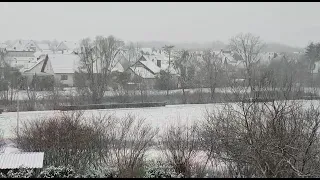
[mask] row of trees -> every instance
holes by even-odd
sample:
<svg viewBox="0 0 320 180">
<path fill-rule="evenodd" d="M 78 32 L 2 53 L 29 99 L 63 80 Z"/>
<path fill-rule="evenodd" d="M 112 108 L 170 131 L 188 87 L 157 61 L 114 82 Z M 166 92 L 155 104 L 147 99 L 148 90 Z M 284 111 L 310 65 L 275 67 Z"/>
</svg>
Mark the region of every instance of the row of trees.
<svg viewBox="0 0 320 180">
<path fill-rule="evenodd" d="M 296 60 L 289 54 L 284 53 L 280 61 L 273 61 L 268 65 L 261 64 L 261 53 L 265 45 L 258 36 L 248 33 L 234 36 L 230 40 L 228 48 L 242 57 L 242 67 L 231 67 L 224 63 L 226 61 L 210 50 L 205 50 L 200 59 L 196 53 L 188 50 L 174 50 L 175 46 L 167 46 L 163 47 L 164 51 L 169 57 L 170 61 L 167 70 L 159 72 L 155 88 L 166 90 L 169 96 L 169 90 L 177 87 L 170 69 L 174 68 L 178 73 L 177 77 L 182 93 L 182 102 L 186 103 L 188 94 L 186 89 L 193 88 L 209 88 L 211 102 L 215 99 L 216 88 L 236 85 L 235 79 L 246 79 L 240 85 L 245 86 L 254 94 L 260 84 L 271 78 L 281 78 L 286 76 L 289 72 L 288 68 L 300 75 L 292 79 L 292 83 L 299 83 L 307 86 L 314 85 L 317 79 L 314 79 L 310 68 L 318 61 L 320 52 L 319 44 L 311 43 L 306 49 L 306 54 L 300 57 Z M 132 43 L 126 48 L 122 41 L 112 36 L 106 37 L 98 36 L 93 40 L 88 38 L 81 40 L 81 51 L 79 54 L 81 65 L 79 69 L 75 74 L 75 82 L 79 94 L 91 98 L 85 98 L 92 103 L 101 103 L 106 91 L 112 87 L 116 87 L 118 94 L 123 94 L 128 96 L 128 82 L 132 80 L 129 73 L 116 73 L 112 71 L 120 60 L 123 58 L 130 60 L 128 66 L 132 65 L 140 56 L 139 50 L 139 46 Z M 3 90 L 10 89 L 12 90 L 17 88 L 15 81 L 22 75 L 17 74 L 13 74 L 9 77 L 8 69 L 5 60 L 5 51 L 1 51 L 1 86 Z M 141 79 L 135 80 L 139 85 L 138 89 L 141 91 L 141 98 L 147 88 L 149 82 Z M 118 90 L 123 88 L 123 93 Z M 123 55 L 127 57 L 119 56 Z"/>
</svg>

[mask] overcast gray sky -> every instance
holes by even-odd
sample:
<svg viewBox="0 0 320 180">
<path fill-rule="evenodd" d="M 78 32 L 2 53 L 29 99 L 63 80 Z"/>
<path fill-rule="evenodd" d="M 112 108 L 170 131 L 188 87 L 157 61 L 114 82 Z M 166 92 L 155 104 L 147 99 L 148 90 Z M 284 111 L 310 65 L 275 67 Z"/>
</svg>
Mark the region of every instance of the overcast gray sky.
<svg viewBox="0 0 320 180">
<path fill-rule="evenodd" d="M 265 42 L 276 42 L 303 47 L 311 40 L 316 41 L 320 41 L 320 3 L 316 2 L 298 2 L 294 3 L 266 2 L 254 3 L 250 2 L 246 3 L 242 2 L 234 3 L 215 2 L 199 3 L 191 2 L 187 3 L 167 2 L 132 2 L 134 3 L 124 2 L 113 3 L 94 2 L 90 3 L 86 2 L 69 3 L 57 2 L 35 2 L 31 3 L 13 2 L 0 2 L 0 40 L 17 39 L 53 40 L 55 38 L 59 40 L 78 40 L 84 37 L 99 35 L 114 35 L 124 40 L 141 41 L 139 40 L 148 41 L 152 40 L 176 42 L 205 42 L 217 40 L 228 42 L 229 38 L 241 32 L 250 32 L 260 36 Z"/>
</svg>

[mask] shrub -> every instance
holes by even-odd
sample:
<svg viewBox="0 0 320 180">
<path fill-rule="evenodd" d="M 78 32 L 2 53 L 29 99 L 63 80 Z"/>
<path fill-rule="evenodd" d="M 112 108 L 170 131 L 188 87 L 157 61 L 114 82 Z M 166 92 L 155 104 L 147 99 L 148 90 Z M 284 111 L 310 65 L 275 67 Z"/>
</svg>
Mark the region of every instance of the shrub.
<svg viewBox="0 0 320 180">
<path fill-rule="evenodd" d="M 173 178 L 178 177 L 178 175 L 175 171 L 173 167 L 169 164 L 165 163 L 161 161 L 150 161 L 147 164 L 146 168 L 145 166 L 145 173 L 144 178 Z"/>
<path fill-rule="evenodd" d="M 156 77 L 155 88 L 161 90 L 165 90 L 170 89 L 168 90 L 175 89 L 176 87 L 176 86 L 174 81 L 170 74 L 167 74 L 169 73 L 163 70 L 161 70 L 159 75 Z"/>
<path fill-rule="evenodd" d="M 64 112 L 53 117 L 49 117 L 42 120 L 34 121 L 24 124 L 19 133 L 19 136 L 17 136 L 16 143 L 19 148 L 25 151 L 32 151 L 36 152 L 40 151 L 45 152 L 44 165 L 47 166 L 65 166 L 70 165 L 78 170 L 83 171 L 97 162 L 100 156 L 99 152 L 102 152 L 101 142 L 102 143 L 104 135 L 102 131 L 104 128 L 97 128 L 100 124 L 94 125 L 93 121 L 97 119 L 88 120 L 83 117 L 83 112 L 79 111 L 74 112 Z M 104 120 L 109 121 L 106 118 Z"/>
<path fill-rule="evenodd" d="M 203 140 L 208 153 L 213 153 L 213 160 L 220 160 L 226 163 L 227 167 L 228 177 L 277 177 L 281 178 L 296 177 L 318 177 L 318 170 L 320 166 L 320 161 L 318 157 L 320 153 L 319 148 L 320 139 L 318 135 L 320 123 L 320 114 L 319 110 L 311 105 L 310 108 L 296 102 L 280 101 L 279 102 L 261 103 L 238 103 L 239 106 L 233 106 L 229 105 L 224 109 L 218 113 L 214 113 L 210 114 L 202 129 Z"/>
<path fill-rule="evenodd" d="M 40 178 L 73 178 L 77 177 L 77 176 L 74 169 L 72 167 L 68 166 L 67 167 L 63 166 L 55 167 L 51 166 L 46 168 L 42 171 L 40 173 L 38 176 Z"/>
<path fill-rule="evenodd" d="M 180 126 L 176 127 L 172 126 L 167 130 L 165 132 L 161 140 L 160 144 L 161 148 L 165 155 L 166 159 L 175 170 L 175 172 L 180 173 L 187 177 L 191 177 L 192 173 L 193 160 L 196 156 L 196 153 L 198 149 L 197 136 L 197 127 L 194 125 L 190 127 L 184 126 Z"/>
<path fill-rule="evenodd" d="M 119 177 L 138 177 L 142 176 L 143 167 L 145 163 L 144 161 L 145 153 L 152 145 L 153 139 L 158 132 L 158 129 L 154 130 L 149 124 L 145 124 L 143 119 L 138 120 L 133 116 L 129 115 L 124 118 L 117 121 L 120 123 L 116 125 L 113 131 L 114 136 L 114 140 L 112 144 L 112 155 L 114 156 L 113 163 L 117 168 L 119 172 Z"/>
<path fill-rule="evenodd" d="M 33 170 L 32 169 L 20 168 L 19 169 L 13 170 L 9 170 L 5 176 L 7 177 L 5 178 L 34 178 L 35 176 L 35 174 Z"/>
</svg>

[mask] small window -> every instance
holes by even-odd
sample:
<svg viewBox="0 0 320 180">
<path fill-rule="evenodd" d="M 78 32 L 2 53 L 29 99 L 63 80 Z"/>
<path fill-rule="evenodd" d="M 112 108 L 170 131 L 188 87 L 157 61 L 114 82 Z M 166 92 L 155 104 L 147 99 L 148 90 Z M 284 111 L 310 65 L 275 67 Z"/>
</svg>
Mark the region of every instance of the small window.
<svg viewBox="0 0 320 180">
<path fill-rule="evenodd" d="M 161 60 L 157 60 L 157 66 L 160 67 L 161 67 Z"/>
<path fill-rule="evenodd" d="M 61 75 L 61 80 L 68 80 L 68 76 L 66 75 Z"/>
</svg>

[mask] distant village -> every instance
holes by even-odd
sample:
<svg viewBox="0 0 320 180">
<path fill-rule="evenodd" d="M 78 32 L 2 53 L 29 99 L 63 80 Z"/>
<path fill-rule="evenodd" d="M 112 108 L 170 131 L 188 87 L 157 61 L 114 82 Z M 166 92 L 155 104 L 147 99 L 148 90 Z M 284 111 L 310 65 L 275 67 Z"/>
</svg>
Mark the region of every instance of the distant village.
<svg viewBox="0 0 320 180">
<path fill-rule="evenodd" d="M 17 68 L 21 72 L 22 76 L 28 77 L 30 81 L 35 74 L 38 76 L 54 76 L 55 80 L 67 87 L 74 87 L 74 74 L 79 70 L 80 64 L 80 59 L 79 55 L 81 48 L 78 42 L 63 41 L 56 45 L 52 45 L 48 43 L 38 43 L 32 40 L 18 40 L 11 44 L 0 44 L 0 48 L 6 51 L 5 61 L 12 67 Z M 125 45 L 117 55 L 115 63 L 116 62 L 111 71 L 120 73 L 127 72 L 131 73 L 131 78 L 138 77 L 147 81 L 148 87 L 152 89 L 154 87 L 154 83 L 161 70 L 168 72 L 174 76 L 178 76 L 178 71 L 174 68 L 175 58 L 174 54 L 180 50 L 173 47 L 169 64 L 169 54 L 162 49 L 146 47 L 135 48 L 133 54 Z M 234 69 L 243 67 L 243 60 L 241 56 L 235 52 L 222 49 L 219 51 L 212 51 L 214 54 L 222 59 L 225 66 L 230 66 Z M 259 55 L 261 64 L 267 64 L 274 60 L 281 58 L 281 53 L 271 52 L 264 52 Z M 200 50 L 191 52 L 194 57 L 193 63 L 197 63 L 202 61 L 203 51 Z M 297 52 L 295 54 L 301 54 L 301 52 Z M 170 62 L 171 66 L 169 67 Z"/>
</svg>

